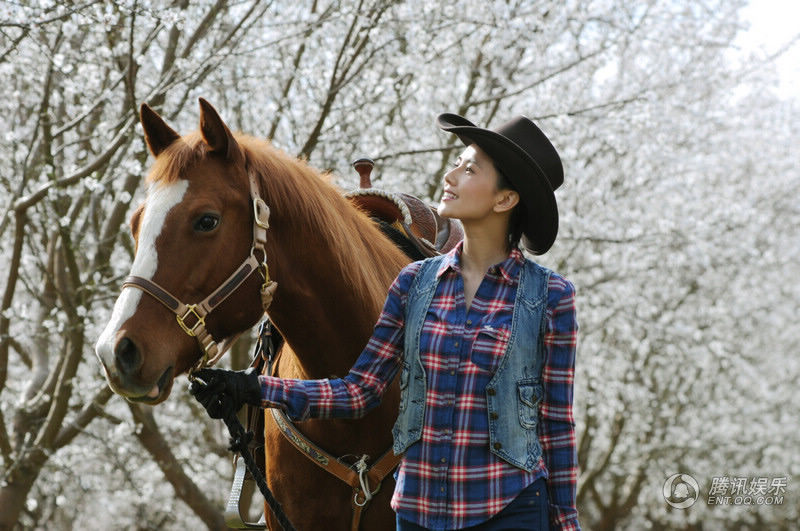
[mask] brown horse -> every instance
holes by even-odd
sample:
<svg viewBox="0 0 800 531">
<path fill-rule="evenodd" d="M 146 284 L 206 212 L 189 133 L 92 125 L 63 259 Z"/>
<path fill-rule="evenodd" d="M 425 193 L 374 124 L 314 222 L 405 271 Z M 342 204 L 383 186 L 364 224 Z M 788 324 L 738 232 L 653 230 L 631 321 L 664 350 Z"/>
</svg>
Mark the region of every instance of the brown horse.
<svg viewBox="0 0 800 531">
<path fill-rule="evenodd" d="M 181 137 L 145 104 L 141 116 L 147 145 L 156 159 L 147 180 L 149 187 L 146 201 L 131 217 L 131 230 L 138 246 L 130 274 L 149 280 L 181 301 L 197 302 L 205 298 L 232 273 L 251 251 L 254 215 L 248 181 L 253 179 L 270 212 L 266 251 L 269 273 L 279 284 L 268 315 L 287 341 L 276 362 L 278 375 L 289 378 L 324 378 L 346 374 L 369 338 L 392 280 L 409 259 L 400 251 L 322 175 L 303 162 L 272 147 L 268 142 L 243 135 L 233 135 L 210 104 L 201 99 L 200 131 Z M 111 388 L 129 400 L 155 404 L 168 398 L 175 376 L 189 370 L 203 354 L 197 342 L 184 331 L 165 304 L 126 283 L 116 303 L 109 323 L 95 348 Z M 271 415 L 266 416 L 265 426 L 267 482 L 296 529 L 350 529 L 353 489 L 303 457 L 280 433 Z M 360 420 L 311 420 L 297 424 L 301 432 L 334 456 L 357 455 L 381 456 L 391 446 L 391 426 L 396 416 L 399 394 L 395 384 L 387 392 L 380 406 Z M 264 278 L 253 273 L 204 319 L 213 340 L 222 341 L 252 327 L 263 315 L 259 290 Z M 394 483 L 389 476 L 363 515 L 361 529 L 390 529 L 395 525 L 389 503 Z M 279 528 L 267 510 L 269 528 Z"/>
</svg>

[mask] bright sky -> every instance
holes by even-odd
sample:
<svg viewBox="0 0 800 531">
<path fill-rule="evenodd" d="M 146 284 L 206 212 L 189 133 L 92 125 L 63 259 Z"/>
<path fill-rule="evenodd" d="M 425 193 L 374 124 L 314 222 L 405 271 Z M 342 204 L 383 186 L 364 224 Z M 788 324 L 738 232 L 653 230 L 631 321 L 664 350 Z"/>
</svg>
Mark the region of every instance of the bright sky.
<svg viewBox="0 0 800 531">
<path fill-rule="evenodd" d="M 800 98 L 800 0 L 751 0 L 750 5 L 742 11 L 742 16 L 750 25 L 750 29 L 739 36 L 736 42 L 746 54 L 751 50 L 761 56 L 766 56 L 774 53 L 794 40 L 789 50 L 776 61 L 776 66 L 781 78 L 779 93 L 785 97 Z"/>
</svg>

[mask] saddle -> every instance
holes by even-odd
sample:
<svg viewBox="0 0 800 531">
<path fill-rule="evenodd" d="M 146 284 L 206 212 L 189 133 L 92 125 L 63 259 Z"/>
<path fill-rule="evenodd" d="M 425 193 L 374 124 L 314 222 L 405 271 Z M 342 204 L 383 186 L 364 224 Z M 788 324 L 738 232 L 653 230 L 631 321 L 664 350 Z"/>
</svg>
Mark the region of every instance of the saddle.
<svg viewBox="0 0 800 531">
<path fill-rule="evenodd" d="M 360 177 L 360 188 L 344 195 L 350 201 L 378 223 L 383 232 L 414 261 L 450 252 L 463 237 L 463 228 L 458 220 L 439 217 L 435 208 L 417 197 L 403 193 L 394 193 L 372 187 L 370 175 L 375 163 L 369 159 L 363 158 L 355 161 L 353 165 Z"/>
</svg>

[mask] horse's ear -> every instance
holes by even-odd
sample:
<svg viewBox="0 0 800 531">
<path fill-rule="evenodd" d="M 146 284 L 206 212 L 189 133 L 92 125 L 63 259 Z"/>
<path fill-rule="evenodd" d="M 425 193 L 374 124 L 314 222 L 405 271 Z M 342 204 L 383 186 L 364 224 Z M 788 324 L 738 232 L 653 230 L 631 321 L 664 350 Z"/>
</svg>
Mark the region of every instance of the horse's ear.
<svg viewBox="0 0 800 531">
<path fill-rule="evenodd" d="M 180 138 L 180 135 L 167 125 L 161 117 L 144 102 L 140 109 L 140 118 L 143 128 L 146 142 L 152 154 L 156 157 L 175 141 Z"/>
<path fill-rule="evenodd" d="M 202 98 L 198 98 L 201 110 L 200 121 L 200 127 L 203 138 L 210 148 L 211 152 L 222 156 L 228 159 L 233 159 L 238 152 L 238 145 L 229 129 L 220 117 L 216 110 L 209 102 Z"/>
</svg>

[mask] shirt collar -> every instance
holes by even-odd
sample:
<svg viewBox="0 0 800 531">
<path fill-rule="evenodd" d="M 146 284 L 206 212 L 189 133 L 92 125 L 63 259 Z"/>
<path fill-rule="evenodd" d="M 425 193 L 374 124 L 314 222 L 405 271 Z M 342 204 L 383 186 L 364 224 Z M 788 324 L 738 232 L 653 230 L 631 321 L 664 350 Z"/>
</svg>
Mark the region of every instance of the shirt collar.
<svg viewBox="0 0 800 531">
<path fill-rule="evenodd" d="M 506 259 L 489 268 L 489 274 L 498 275 L 504 278 L 507 283 L 515 282 L 518 278 L 521 267 L 526 259 L 523 254 L 517 247 L 513 247 Z M 437 272 L 437 278 L 441 277 L 448 269 L 452 269 L 454 272 L 461 273 L 461 257 L 463 250 L 463 240 L 445 256 Z"/>
</svg>

